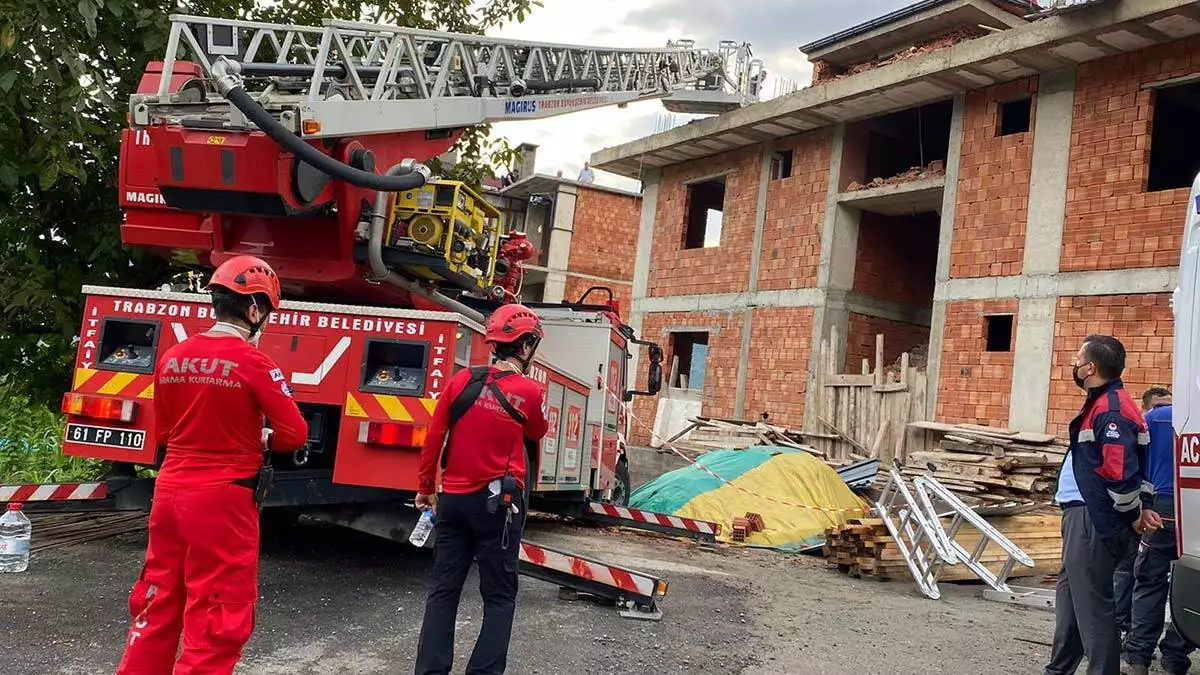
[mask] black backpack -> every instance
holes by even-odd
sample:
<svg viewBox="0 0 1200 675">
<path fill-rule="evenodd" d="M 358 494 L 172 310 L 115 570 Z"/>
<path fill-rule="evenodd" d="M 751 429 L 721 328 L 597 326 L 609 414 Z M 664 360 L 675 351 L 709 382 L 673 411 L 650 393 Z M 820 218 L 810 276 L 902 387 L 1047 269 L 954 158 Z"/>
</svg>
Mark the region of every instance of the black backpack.
<svg viewBox="0 0 1200 675">
<path fill-rule="evenodd" d="M 515 374 L 509 371 L 497 373 L 491 381 L 487 381 L 490 370 L 489 365 L 470 367 L 471 376 L 463 389 L 451 404 L 449 415 L 448 434 L 452 434 L 454 427 L 462 417 L 476 402 L 482 394 L 485 384 L 491 391 L 499 403 L 510 416 L 522 426 L 525 422 L 525 416 L 511 404 L 496 384 L 497 380 Z M 448 436 L 446 445 L 441 458 L 441 466 L 443 471 L 447 466 L 450 445 Z"/>
</svg>

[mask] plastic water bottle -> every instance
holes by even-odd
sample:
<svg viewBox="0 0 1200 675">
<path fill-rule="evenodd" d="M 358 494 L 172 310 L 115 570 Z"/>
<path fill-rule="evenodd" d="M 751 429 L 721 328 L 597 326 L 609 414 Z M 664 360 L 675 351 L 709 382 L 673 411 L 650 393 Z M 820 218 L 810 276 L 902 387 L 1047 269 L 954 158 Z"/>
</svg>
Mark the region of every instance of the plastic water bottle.
<svg viewBox="0 0 1200 675">
<path fill-rule="evenodd" d="M 422 513 L 414 528 L 409 540 L 411 544 L 417 547 L 423 547 L 434 528 L 435 518 L 431 509 L 426 509 Z"/>
<path fill-rule="evenodd" d="M 27 570 L 30 553 L 31 523 L 24 513 L 21 504 L 15 502 L 9 504 L 4 516 L 0 516 L 0 573 L 17 573 Z"/>
</svg>

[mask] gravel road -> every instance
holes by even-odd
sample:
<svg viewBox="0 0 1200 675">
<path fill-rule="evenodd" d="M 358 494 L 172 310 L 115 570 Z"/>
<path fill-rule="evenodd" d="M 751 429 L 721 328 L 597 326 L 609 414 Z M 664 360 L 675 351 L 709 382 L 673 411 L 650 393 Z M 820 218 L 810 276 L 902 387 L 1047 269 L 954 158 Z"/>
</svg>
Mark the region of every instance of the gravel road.
<svg viewBox="0 0 1200 675">
<path fill-rule="evenodd" d="M 856 580 L 825 568 L 822 559 L 749 550 L 706 550 L 696 545 L 636 534 L 535 522 L 528 536 L 535 541 L 660 574 L 671 582 L 661 622 L 622 619 L 612 607 L 559 600 L 554 585 L 523 577 L 508 672 L 523 675 L 634 673 L 755 673 L 807 675 L 990 674 L 1040 674 L 1053 626 L 1051 613 L 980 601 L 977 587 L 944 583 L 941 602 L 921 598 L 909 583 Z M 340 529 L 300 525 L 265 536 L 258 625 L 238 672 L 252 674 L 404 673 L 412 666 L 431 554 Z M 126 592 L 139 570 L 145 542 L 144 532 L 39 553 L 26 574 L 0 576 L 0 673 L 112 673 L 127 626 Z M 481 607 L 472 573 L 460 612 L 456 649 L 459 673 L 479 627 Z"/>
</svg>

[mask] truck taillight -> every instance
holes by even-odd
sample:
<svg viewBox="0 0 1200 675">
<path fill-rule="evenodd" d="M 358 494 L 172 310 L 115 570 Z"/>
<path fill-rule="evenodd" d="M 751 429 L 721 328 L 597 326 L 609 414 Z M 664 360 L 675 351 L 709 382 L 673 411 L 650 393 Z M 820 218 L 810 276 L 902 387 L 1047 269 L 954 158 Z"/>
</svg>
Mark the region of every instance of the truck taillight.
<svg viewBox="0 0 1200 675">
<path fill-rule="evenodd" d="M 62 405 L 62 412 L 69 415 L 126 422 L 133 421 L 137 406 L 137 402 L 130 400 L 124 400 L 72 393 L 64 394 Z"/>
<path fill-rule="evenodd" d="M 423 446 L 427 433 L 427 427 L 404 423 L 384 422 L 362 422 L 360 426 L 358 442 L 366 444 L 416 448 Z"/>
</svg>

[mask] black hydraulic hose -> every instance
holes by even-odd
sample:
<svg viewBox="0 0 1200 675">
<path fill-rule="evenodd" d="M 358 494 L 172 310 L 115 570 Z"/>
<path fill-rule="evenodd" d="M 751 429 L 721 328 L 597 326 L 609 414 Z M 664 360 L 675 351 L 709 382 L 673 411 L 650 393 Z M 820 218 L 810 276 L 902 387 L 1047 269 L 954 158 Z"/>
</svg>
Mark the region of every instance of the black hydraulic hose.
<svg viewBox="0 0 1200 675">
<path fill-rule="evenodd" d="M 359 187 L 388 192 L 398 192 L 414 189 L 425 184 L 429 176 L 428 169 L 422 166 L 411 172 L 400 175 L 381 175 L 350 166 L 322 153 L 291 132 L 265 110 L 238 85 L 225 92 L 225 98 L 261 130 L 286 150 L 314 168 L 332 177 Z"/>
</svg>

